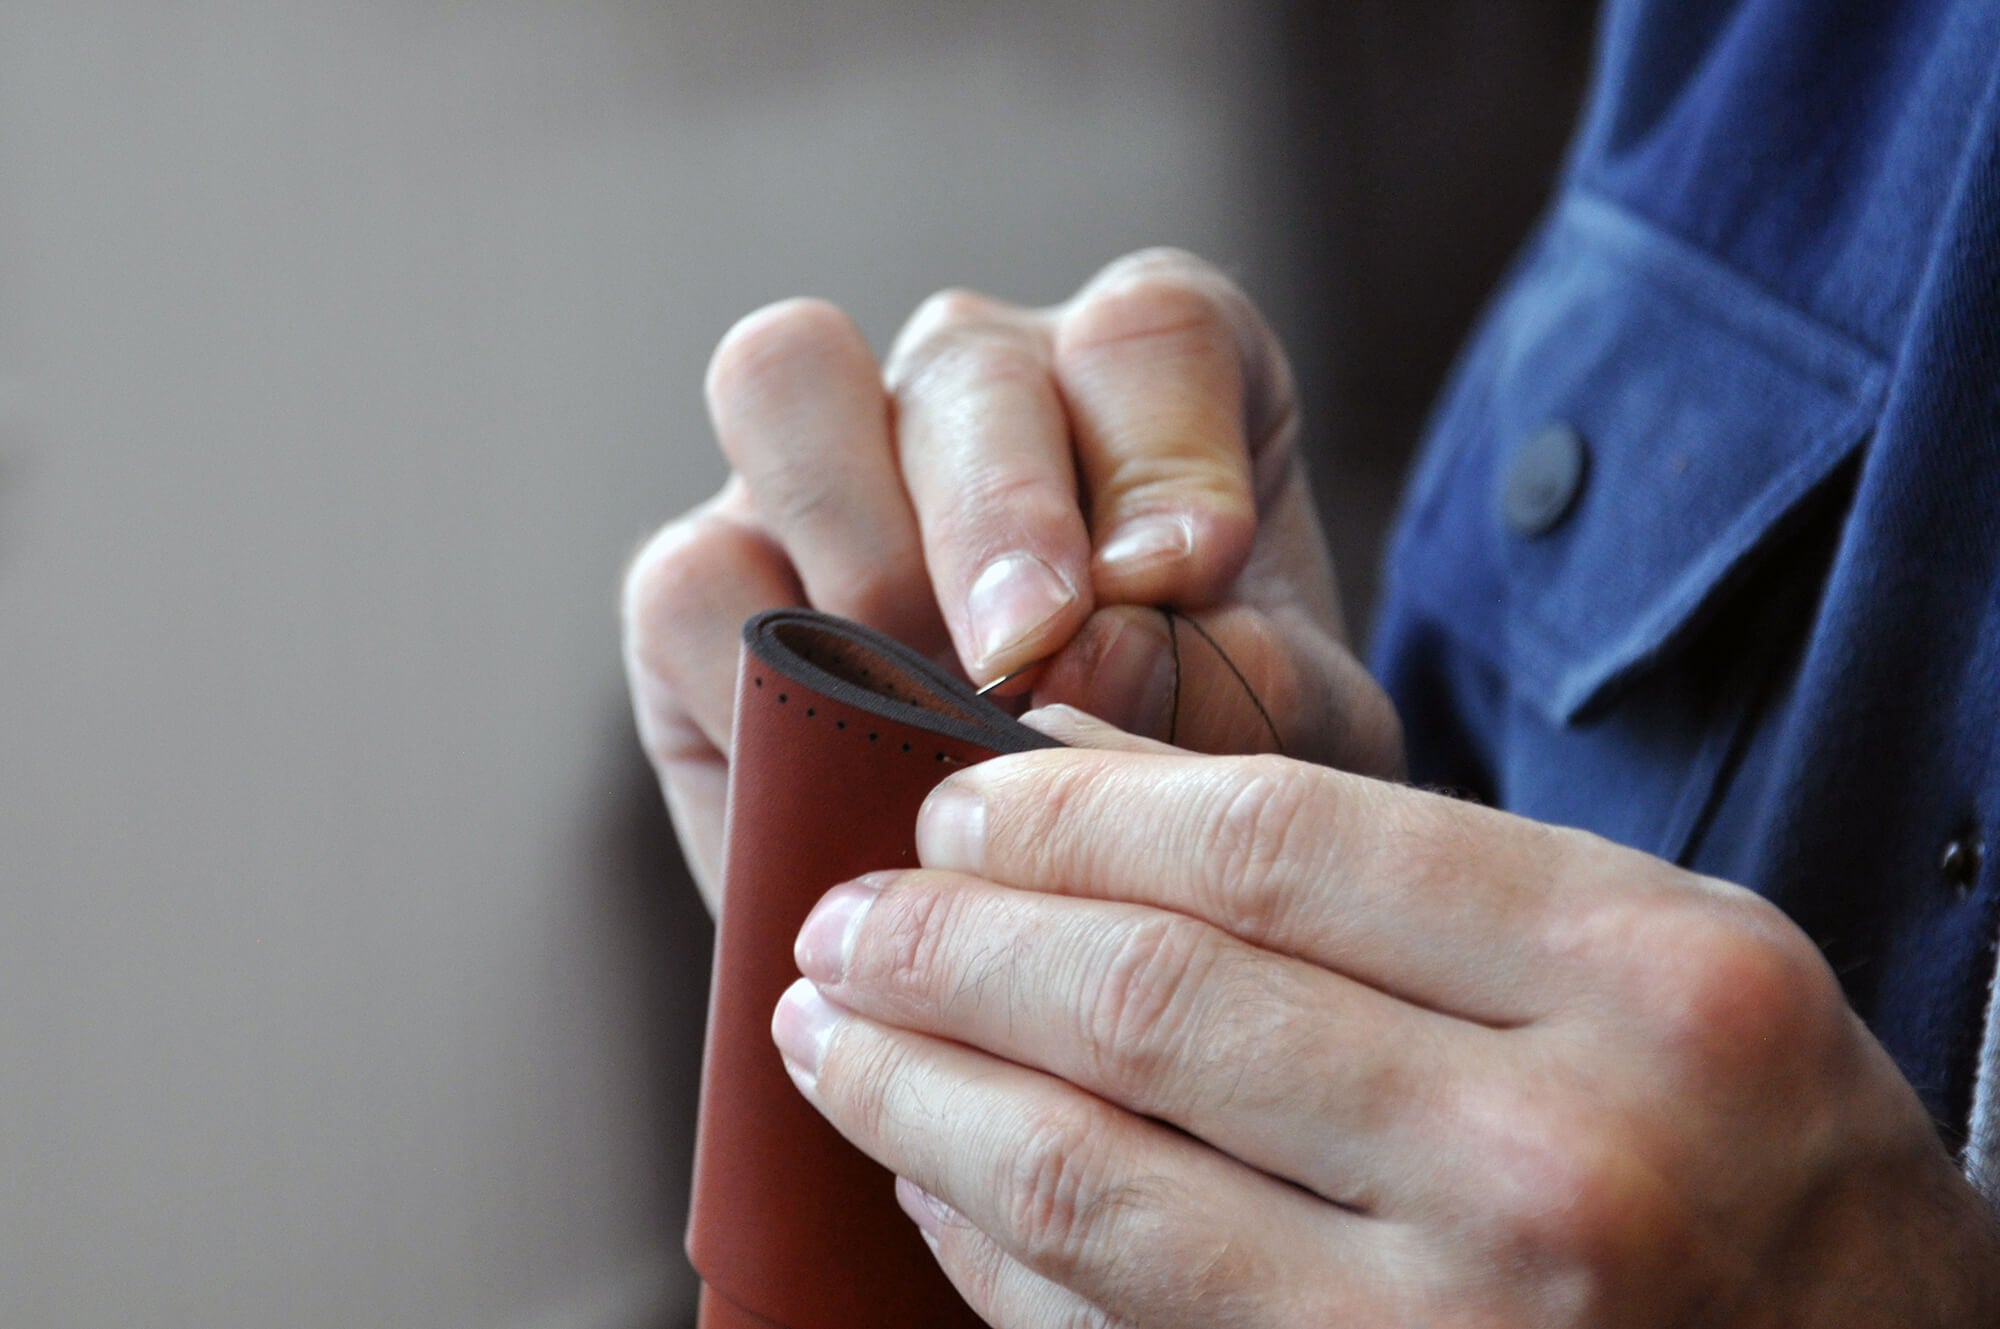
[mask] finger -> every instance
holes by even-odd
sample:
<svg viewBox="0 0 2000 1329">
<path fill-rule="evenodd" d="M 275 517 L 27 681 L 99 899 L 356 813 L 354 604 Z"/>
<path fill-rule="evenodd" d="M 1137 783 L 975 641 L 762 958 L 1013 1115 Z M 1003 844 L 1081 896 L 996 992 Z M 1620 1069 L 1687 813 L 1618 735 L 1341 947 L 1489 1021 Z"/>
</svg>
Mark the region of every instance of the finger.
<svg viewBox="0 0 2000 1329">
<path fill-rule="evenodd" d="M 1599 882 L 1646 875 L 1611 871 L 1597 859 L 1625 852 L 1581 833 L 1564 832 L 1443 797 L 1279 758 L 1222 759 L 1058 750 L 996 759 L 950 777 L 933 792 L 920 813 L 916 843 L 925 866 L 966 872 L 1025 889 L 1143 903 L 1192 914 L 1260 947 L 1299 957 L 1413 1002 L 1495 1025 L 1524 1023 L 1550 1011 L 1574 986 L 1597 979 L 1599 957 L 1577 953 L 1593 930 L 1615 929 L 1629 908 L 1631 891 L 1605 891 Z"/>
<path fill-rule="evenodd" d="M 908 1217 L 916 1224 L 948 1278 L 973 1310 L 997 1329 L 1039 1329 L 1046 1326 L 1061 1326 L 1065 1329 L 1113 1329 L 1113 1322 L 1105 1313 L 1074 1293 L 1027 1269 L 948 1205 L 900 1176 L 896 1182 L 896 1199 Z"/>
<path fill-rule="evenodd" d="M 739 491 L 733 488 L 660 530 L 632 560 L 622 584 L 621 605 L 623 659 L 638 735 L 666 795 L 699 885 L 712 908 L 719 898 L 720 835 L 734 701 L 735 669 L 743 620 L 761 610 L 800 602 L 803 592 L 783 553 L 766 533 L 742 516 Z"/>
<path fill-rule="evenodd" d="M 965 668 L 977 682 L 988 680 L 1038 660 L 1070 637 L 1089 613 L 1088 539 L 1077 495 L 1067 416 L 1049 373 L 1047 339 L 1031 316 L 973 295 L 949 291 L 927 302 L 898 341 L 886 374 L 897 409 L 897 442 L 903 477 L 913 502 L 936 596 Z"/>
<path fill-rule="evenodd" d="M 757 311 L 736 324 L 719 344 L 706 378 L 709 408 L 722 450 L 746 484 L 753 509 L 784 547 L 813 606 L 864 622 L 925 649 L 941 643 L 942 635 L 923 569 L 916 523 L 897 470 L 890 435 L 889 406 L 876 362 L 859 330 L 835 307 L 816 300 L 791 300 Z"/>
<path fill-rule="evenodd" d="M 1219 600 L 1242 570 L 1256 533 L 1258 511 L 1253 484 L 1253 452 L 1277 448 L 1280 434 L 1294 427 L 1291 376 L 1272 336 L 1245 297 L 1216 269 L 1178 250 L 1151 250 L 1117 261 L 1093 279 L 1058 315 L 1054 343 L 1054 371 L 1070 408 L 1092 521 L 1094 586 L 1105 601 L 1196 606 Z"/>
<path fill-rule="evenodd" d="M 1129 734 L 1098 718 L 1068 705 L 1052 704 L 1028 711 L 1020 717 L 1020 723 L 1056 740 L 1067 747 L 1117 751 L 1173 754 L 1180 750 L 1167 744 Z"/>
<path fill-rule="evenodd" d="M 1359 662 L 1324 631 L 1313 615 L 1293 605 L 1268 610 L 1235 604 L 1225 609 L 1184 613 L 1116 606 L 1099 610 L 1045 668 L 1034 692 L 1039 703 L 1063 702 L 1103 718 L 1132 733 L 1194 751 L 1225 754 L 1279 752 L 1318 763 L 1383 775 L 1400 774 L 1400 729 L 1392 704 Z"/>
<path fill-rule="evenodd" d="M 1449 1104 L 1467 1096 L 1466 1082 L 1491 1075 L 1493 1031 L 1426 1011 L 1316 966 L 1249 945 L 1206 923 L 1168 910 L 1018 891 L 950 873 L 910 872 L 877 875 L 837 887 L 818 904 L 798 936 L 795 954 L 801 970 L 835 1004 L 878 1021 L 960 1043 L 1057 1076 L 1137 1114 L 1169 1122 L 1237 1159 L 1357 1210 L 1375 1213 L 1429 1193 Z"/>
<path fill-rule="evenodd" d="M 1318 1323 L 1302 1318 L 1247 1319 L 1241 1312 L 1281 1288 L 1316 1288 L 1329 1271 L 1381 1262 L 1380 1238 L 1369 1220 L 1333 1208 L 1157 1123 L 1148 1122 L 1045 1075 L 939 1040 L 882 1026 L 828 1003 L 803 979 L 788 990 L 774 1017 L 773 1034 L 800 1089 L 843 1135 L 894 1172 L 948 1203 L 1024 1266 L 1115 1315 L 1148 1326 Z M 1277 1305 L 1273 1312 L 1295 1314 L 1300 1307 Z"/>
<path fill-rule="evenodd" d="M 1028 1269 L 949 1206 L 902 1177 L 896 1180 L 896 1194 L 900 1206 L 917 1226 L 955 1288 L 985 1322 L 1000 1329 L 1121 1329 L 1130 1322 L 1114 1321 L 1107 1313 L 1070 1291 Z"/>
</svg>

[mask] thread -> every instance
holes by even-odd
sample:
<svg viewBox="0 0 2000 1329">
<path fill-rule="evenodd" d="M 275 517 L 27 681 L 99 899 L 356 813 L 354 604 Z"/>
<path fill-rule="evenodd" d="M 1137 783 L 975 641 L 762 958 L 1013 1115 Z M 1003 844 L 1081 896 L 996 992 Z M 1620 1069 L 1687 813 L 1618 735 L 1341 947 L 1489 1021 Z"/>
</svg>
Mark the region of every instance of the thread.
<svg viewBox="0 0 2000 1329">
<path fill-rule="evenodd" d="M 1278 755 L 1287 755 L 1282 737 L 1268 710 L 1239 667 L 1209 631 L 1197 620 L 1178 611 L 1170 605 L 1157 606 L 1166 620 L 1174 666 L 1173 673 L 1168 743 L 1176 744 L 1183 668 L 1177 625 L 1183 618 L 1224 664 L 1256 711 L 1270 735 Z"/>
</svg>

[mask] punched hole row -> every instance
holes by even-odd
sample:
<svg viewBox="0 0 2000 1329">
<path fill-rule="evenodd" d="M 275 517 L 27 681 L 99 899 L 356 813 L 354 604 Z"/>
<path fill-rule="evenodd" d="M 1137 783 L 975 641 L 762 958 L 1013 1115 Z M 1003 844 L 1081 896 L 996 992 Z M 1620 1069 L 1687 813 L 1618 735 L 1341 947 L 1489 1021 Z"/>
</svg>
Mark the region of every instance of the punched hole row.
<svg viewBox="0 0 2000 1329">
<path fill-rule="evenodd" d="M 961 765 L 965 764 L 941 749 L 933 753 L 934 760 L 940 764 Z M 876 743 L 880 741 L 880 731 L 870 731 L 867 735 L 867 742 Z M 902 753 L 914 752 L 914 744 L 904 740 L 900 745 Z M 781 692 L 777 694 L 778 704 L 785 705 L 789 704 L 789 693 Z M 835 719 L 835 729 L 845 731 L 849 723 L 844 719 Z M 762 676 L 753 676 L 753 685 L 760 690 L 766 685 Z M 817 708 L 809 706 L 805 711 L 807 718 L 817 718 Z"/>
</svg>

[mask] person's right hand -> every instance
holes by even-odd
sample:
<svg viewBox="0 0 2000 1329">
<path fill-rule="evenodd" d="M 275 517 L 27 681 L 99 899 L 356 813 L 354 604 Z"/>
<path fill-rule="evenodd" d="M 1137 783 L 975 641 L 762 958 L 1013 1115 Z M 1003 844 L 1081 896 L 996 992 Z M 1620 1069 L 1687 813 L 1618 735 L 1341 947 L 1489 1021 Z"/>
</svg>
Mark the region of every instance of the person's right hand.
<svg viewBox="0 0 2000 1329">
<path fill-rule="evenodd" d="M 1292 375 L 1278 342 L 1245 295 L 1217 269 L 1179 251 L 1149 250 L 1113 262 L 1063 305 L 1034 311 L 957 290 L 931 297 L 908 321 L 883 367 L 844 313 L 822 301 L 790 300 L 749 314 L 722 339 L 706 377 L 710 418 L 733 473 L 717 497 L 662 527 L 632 563 L 624 587 L 625 662 L 641 739 L 663 785 L 687 858 L 712 909 L 718 901 L 722 819 L 741 623 L 759 610 L 801 603 L 860 621 L 959 664 L 978 683 L 1036 664 L 1035 701 L 1071 703 L 1137 733 L 1202 751 L 1248 753 L 1281 745 L 1288 754 L 1381 776 L 1400 773 L 1402 740 L 1392 706 L 1347 649 L 1332 573 L 1297 453 L 1298 411 Z M 1173 651 L 1163 603 L 1194 616 L 1242 673 L 1263 714 L 1208 645 L 1183 631 Z"/>
</svg>

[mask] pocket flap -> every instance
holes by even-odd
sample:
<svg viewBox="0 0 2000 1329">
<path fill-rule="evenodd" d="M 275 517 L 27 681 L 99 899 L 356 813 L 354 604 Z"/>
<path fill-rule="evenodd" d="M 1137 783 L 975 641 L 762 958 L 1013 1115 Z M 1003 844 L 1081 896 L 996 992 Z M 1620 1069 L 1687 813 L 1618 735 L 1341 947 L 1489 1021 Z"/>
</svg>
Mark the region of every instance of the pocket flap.
<svg viewBox="0 0 2000 1329">
<path fill-rule="evenodd" d="M 1706 255 L 1602 200 L 1572 192 L 1556 212 L 1477 341 L 1437 422 L 1441 437 L 1453 440 L 1415 480 L 1411 513 L 1392 563 L 1406 595 L 1447 631 L 1496 665 L 1518 693 L 1555 723 L 1569 723 L 1670 647 L 1765 538 L 1860 445 L 1878 412 L 1888 374 L 1876 353 L 1760 290 Z M 1538 532 L 1501 501 L 1510 471 L 1550 425 L 1566 425 L 1583 439 L 1585 463 L 1562 510 Z"/>
</svg>

